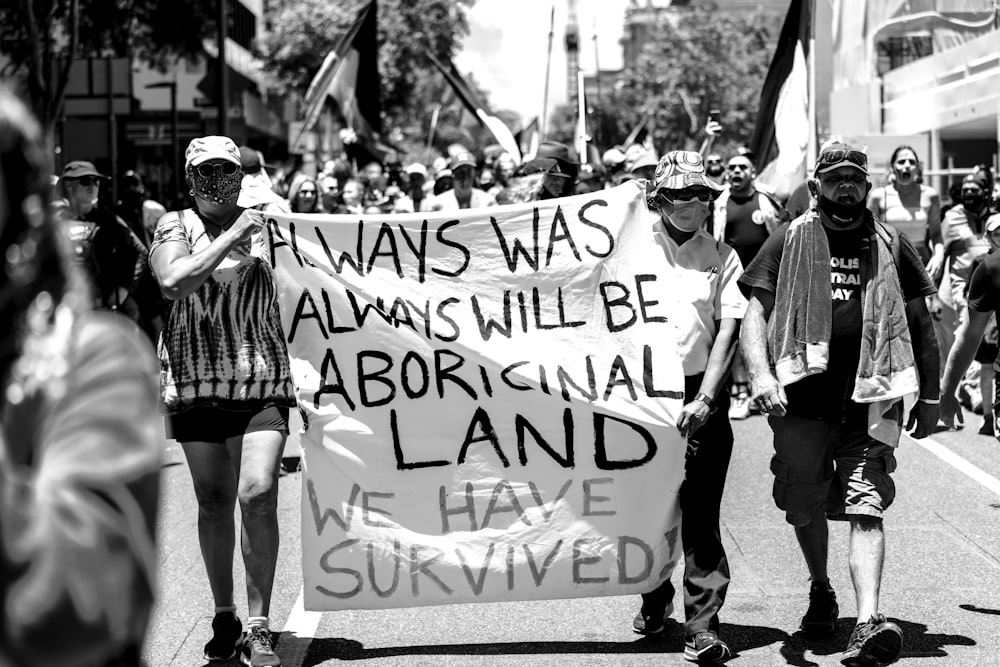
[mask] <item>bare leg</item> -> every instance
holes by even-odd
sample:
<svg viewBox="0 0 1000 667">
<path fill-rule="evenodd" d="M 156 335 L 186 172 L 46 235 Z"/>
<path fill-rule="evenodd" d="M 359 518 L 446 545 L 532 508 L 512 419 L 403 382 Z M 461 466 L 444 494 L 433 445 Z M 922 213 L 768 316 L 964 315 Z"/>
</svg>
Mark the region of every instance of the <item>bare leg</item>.
<svg viewBox="0 0 1000 667">
<path fill-rule="evenodd" d="M 864 622 L 877 613 L 884 556 L 884 535 L 882 519 L 863 515 L 851 516 L 851 534 L 849 552 L 849 564 L 856 597 L 859 622 Z"/>
<path fill-rule="evenodd" d="M 236 481 L 229 452 L 221 443 L 193 442 L 182 444 L 192 478 L 198 506 L 198 533 L 200 547 L 215 605 L 219 607 L 233 606 L 233 555 L 235 544 L 235 530 L 233 514 L 237 493 Z"/>
<path fill-rule="evenodd" d="M 822 511 L 814 516 L 810 523 L 803 526 L 795 526 L 795 532 L 809 572 L 811 581 L 821 583 L 828 583 L 828 553 L 829 533 L 827 519 Z"/>
<path fill-rule="evenodd" d="M 286 436 L 278 431 L 260 431 L 229 440 L 227 444 L 234 460 L 239 481 L 237 493 L 241 509 L 242 525 L 241 544 L 246 573 L 249 616 L 268 616 L 279 546 L 279 532 L 276 512 L 278 485 L 278 470 Z"/>
</svg>

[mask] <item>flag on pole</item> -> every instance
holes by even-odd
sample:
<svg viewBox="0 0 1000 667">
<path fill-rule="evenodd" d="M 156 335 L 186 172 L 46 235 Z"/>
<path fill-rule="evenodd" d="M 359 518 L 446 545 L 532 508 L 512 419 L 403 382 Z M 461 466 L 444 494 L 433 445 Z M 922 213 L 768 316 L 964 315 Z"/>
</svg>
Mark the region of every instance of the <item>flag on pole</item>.
<svg viewBox="0 0 1000 667">
<path fill-rule="evenodd" d="M 310 83 L 304 98 L 304 120 L 299 134 L 309 132 L 317 121 L 328 96 L 334 98 L 348 128 L 354 131 L 360 143 L 374 152 L 385 149 L 380 144 L 381 123 L 380 86 L 378 67 L 377 34 L 377 9 L 376 0 L 369 0 L 359 10 L 355 19 L 345 32 L 335 47 L 325 58 L 320 68 Z"/>
<path fill-rule="evenodd" d="M 520 150 L 522 161 L 527 161 L 531 159 L 535 156 L 540 141 L 539 118 L 536 116 L 518 132 L 515 138 Z"/>
<path fill-rule="evenodd" d="M 780 198 L 787 198 L 793 189 L 806 178 L 811 126 L 811 107 L 809 97 L 809 70 L 811 23 L 810 0 L 792 0 L 781 31 L 778 44 L 762 89 L 758 113 L 750 145 L 758 160 L 758 181 L 772 188 Z"/>
<path fill-rule="evenodd" d="M 499 118 L 488 113 L 450 59 L 446 65 L 428 51 L 428 56 L 432 62 L 439 70 L 451 86 L 457 96 L 463 104 L 494 137 L 499 145 L 507 152 L 512 154 L 519 162 L 521 158 L 521 151 L 510 130 Z"/>
</svg>

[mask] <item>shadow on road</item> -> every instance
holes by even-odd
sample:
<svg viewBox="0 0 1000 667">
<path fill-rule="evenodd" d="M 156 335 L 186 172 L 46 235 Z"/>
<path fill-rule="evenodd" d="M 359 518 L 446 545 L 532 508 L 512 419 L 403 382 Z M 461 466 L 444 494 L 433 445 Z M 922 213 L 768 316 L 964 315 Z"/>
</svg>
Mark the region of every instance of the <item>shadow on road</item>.
<svg viewBox="0 0 1000 667">
<path fill-rule="evenodd" d="M 958 607 L 964 610 L 982 614 L 991 615 L 1000 615 L 1000 609 L 995 609 L 979 607 L 974 605 L 968 604 L 962 604 Z"/>
<path fill-rule="evenodd" d="M 840 653 L 845 649 L 856 622 L 855 618 L 840 618 L 837 623 L 834 634 L 830 638 L 820 639 L 809 639 L 800 630 L 788 636 L 780 651 L 787 664 L 799 667 L 816 667 L 819 663 L 812 661 L 805 655 L 807 650 L 813 655 L 824 656 Z M 977 642 L 971 638 L 960 635 L 928 634 L 928 627 L 924 624 L 890 618 L 899 625 L 903 633 L 903 649 L 901 657 L 921 658 L 946 657 L 950 654 L 944 648 L 950 646 L 974 646 Z"/>
<path fill-rule="evenodd" d="M 365 648 L 359 641 L 343 638 L 319 638 L 313 640 L 302 667 L 314 667 L 329 660 L 365 660 L 403 656 L 479 656 L 502 655 L 605 654 L 681 654 L 684 648 L 681 626 L 673 621 L 661 634 L 637 638 L 633 641 L 548 641 L 404 646 Z M 785 632 L 769 627 L 722 624 L 720 635 L 728 641 L 735 654 L 777 642 L 787 637 Z"/>
</svg>

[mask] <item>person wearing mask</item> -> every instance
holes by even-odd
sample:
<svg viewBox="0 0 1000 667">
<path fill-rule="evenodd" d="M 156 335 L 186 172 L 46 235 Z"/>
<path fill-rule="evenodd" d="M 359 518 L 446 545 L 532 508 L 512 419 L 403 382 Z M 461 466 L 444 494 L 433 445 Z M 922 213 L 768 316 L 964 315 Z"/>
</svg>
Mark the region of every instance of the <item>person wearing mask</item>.
<svg viewBox="0 0 1000 667">
<path fill-rule="evenodd" d="M 166 209 L 163 205 L 149 197 L 140 175 L 135 170 L 127 170 L 122 178 L 123 192 L 117 206 L 117 212 L 125 221 L 133 232 L 148 249 L 156 223 L 161 216 L 166 213 Z"/>
<path fill-rule="evenodd" d="M 158 222 L 149 260 L 165 297 L 174 303 L 158 344 L 162 395 L 169 435 L 180 443 L 188 463 L 198 505 L 198 535 L 215 606 L 211 638 L 204 648 L 205 660 L 229 660 L 240 650 L 243 663 L 255 667 L 278 667 L 268 620 L 278 549 L 277 493 L 280 458 L 288 431 L 289 408 L 296 405 L 289 361 L 277 307 L 277 292 L 262 233 L 263 213 L 237 205 L 243 177 L 240 154 L 232 139 L 220 135 L 194 138 L 185 151 L 185 173 L 195 207 L 169 213 Z M 234 507 L 238 501 L 241 514 L 241 544 L 246 573 L 249 630 L 245 641 L 233 598 Z"/>
<path fill-rule="evenodd" d="M 406 167 L 407 182 L 405 192 L 395 201 L 394 211 L 399 213 L 410 212 L 421 212 L 429 210 L 430 198 L 426 196 L 425 186 L 427 170 L 422 163 L 412 163 Z"/>
<path fill-rule="evenodd" d="M 755 165 L 746 153 L 733 156 L 726 165 L 728 180 L 714 206 L 712 220 L 712 228 L 715 238 L 725 242 L 737 252 L 742 268 L 748 266 L 768 237 L 787 218 L 783 207 L 769 195 L 758 190 L 753 182 L 756 177 Z M 733 398 L 730 409 L 730 418 L 739 420 L 749 417 L 751 410 L 749 390 L 749 378 L 742 358 L 738 355 L 733 365 L 732 384 Z"/>
<path fill-rule="evenodd" d="M 100 183 L 110 178 L 98 172 L 92 163 L 85 161 L 70 161 L 64 168 L 56 188 L 62 198 L 55 203 L 57 214 L 66 224 L 78 260 L 90 279 L 94 290 L 96 309 L 114 311 L 127 317 L 138 325 L 143 319 L 135 294 L 146 269 L 147 249 L 125 221 L 110 211 L 97 207 Z"/>
<path fill-rule="evenodd" d="M 728 562 L 721 538 L 720 508 L 733 445 L 733 433 L 728 417 L 729 395 L 724 386 L 735 351 L 746 301 L 736 285 L 742 268 L 733 248 L 713 238 L 704 228 L 713 200 L 719 196 L 720 188 L 706 176 L 701 154 L 675 150 L 662 157 L 655 171 L 650 208 L 660 216 L 654 227 L 654 237 L 665 261 L 665 272 L 677 283 L 677 326 L 680 336 L 678 349 L 685 374 L 685 403 L 676 426 L 688 442 L 684 481 L 680 489 L 681 537 L 684 554 L 684 658 L 700 664 L 717 664 L 731 657 L 731 649 L 719 636 L 719 612 L 724 603 L 730 579 Z M 669 579 L 654 590 L 642 595 L 642 607 L 633 620 L 633 629 L 640 634 L 660 633 L 673 610 L 674 587 Z"/>
<path fill-rule="evenodd" d="M 840 610 L 828 577 L 829 518 L 850 522 L 849 566 L 857 605 L 857 623 L 840 660 L 845 666 L 895 662 L 904 642 L 900 627 L 878 610 L 885 547 L 883 516 L 895 498 L 895 453 L 907 411 L 913 438 L 930 435 L 937 423 L 939 394 L 939 354 L 925 298 L 935 292 L 918 254 L 907 238 L 876 219 L 866 207 L 869 184 L 867 155 L 847 145 L 833 142 L 820 153 L 809 186 L 817 205 L 771 234 L 738 282 L 750 299 L 739 342 L 752 380 L 752 398 L 769 417 L 775 451 L 770 466 L 774 476 L 773 498 L 793 528 L 810 575 L 809 605 L 799 627 L 809 637 L 833 635 Z"/>
<path fill-rule="evenodd" d="M 434 200 L 430 205 L 430 211 L 451 211 L 463 209 L 488 207 L 497 205 L 496 199 L 484 191 L 474 187 L 476 162 L 474 156 L 470 153 L 465 152 L 456 154 L 452 161 L 451 168 L 454 175 L 454 187 L 435 196 Z"/>
<path fill-rule="evenodd" d="M 505 204 L 551 199 L 572 195 L 576 188 L 580 167 L 575 151 L 567 145 L 552 141 L 544 141 L 539 146 L 533 159 L 526 162 L 518 168 L 509 185 L 497 197 L 498 203 Z M 629 160 L 634 160 L 643 150 L 640 145 Z"/>
<path fill-rule="evenodd" d="M 942 226 L 943 253 L 948 262 L 949 271 L 939 290 L 940 299 L 951 306 L 957 318 L 957 325 L 952 334 L 962 325 L 968 312 L 966 297 L 973 260 L 989 251 L 989 244 L 985 230 L 985 223 L 990 214 L 989 196 L 992 186 L 992 176 L 988 167 L 980 166 L 972 173 L 965 176 L 962 182 L 960 194 L 961 204 L 950 208 L 945 215 Z M 976 363 L 970 369 L 961 385 L 960 391 L 967 406 L 974 411 L 985 414 L 993 400 L 993 365 Z"/>
<path fill-rule="evenodd" d="M 968 311 L 963 318 L 955 337 L 955 342 L 948 355 L 944 374 L 941 401 L 941 421 L 950 428 L 955 428 L 965 422 L 956 392 L 966 371 L 974 359 L 984 365 L 998 363 L 996 335 L 996 314 L 1000 304 L 1000 213 L 993 213 L 987 220 L 985 227 L 990 250 L 974 260 L 974 268 L 971 274 L 967 303 Z M 997 422 L 1000 417 L 1000 405 L 994 404 L 988 414 L 984 404 L 984 424 L 989 422 L 990 428 L 981 428 L 980 433 L 996 436 L 1000 431 L 997 427 Z M 992 330 L 994 340 L 990 343 L 988 334 Z M 997 395 L 996 380 L 993 395 Z"/>
<path fill-rule="evenodd" d="M 143 642 L 155 602 L 157 569 L 156 524 L 161 471 L 166 443 L 157 413 L 157 364 L 149 343 L 117 316 L 91 311 L 91 301 L 51 206 L 49 147 L 38 122 L 10 90 L 0 85 L 0 259 L 5 265 L 0 277 L 0 431 L 0 610 L 0 665 L 23 667 L 141 667 Z"/>
<path fill-rule="evenodd" d="M 336 178 L 330 174 L 320 176 L 318 180 L 320 195 L 320 206 L 323 212 L 331 213 L 335 212 L 340 203 L 340 187 Z"/>
</svg>

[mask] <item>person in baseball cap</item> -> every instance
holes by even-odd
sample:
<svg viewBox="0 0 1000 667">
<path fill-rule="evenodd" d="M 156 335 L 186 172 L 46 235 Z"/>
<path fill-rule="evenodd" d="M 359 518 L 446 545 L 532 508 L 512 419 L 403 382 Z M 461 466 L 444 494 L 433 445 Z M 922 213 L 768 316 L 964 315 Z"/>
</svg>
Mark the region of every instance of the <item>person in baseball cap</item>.
<svg viewBox="0 0 1000 667">
<path fill-rule="evenodd" d="M 227 203 L 237 197 L 242 187 L 243 171 L 240 150 L 232 139 L 223 136 L 212 135 L 193 139 L 185 150 L 185 169 L 191 195 L 219 204 Z"/>
<path fill-rule="evenodd" d="M 817 201 L 817 208 L 839 227 L 850 227 L 859 221 L 867 207 L 867 196 L 872 187 L 868 179 L 868 162 L 866 154 L 843 142 L 830 142 L 823 147 L 817 159 L 814 171 L 814 178 L 809 181 L 809 187 L 813 196 Z"/>
</svg>

